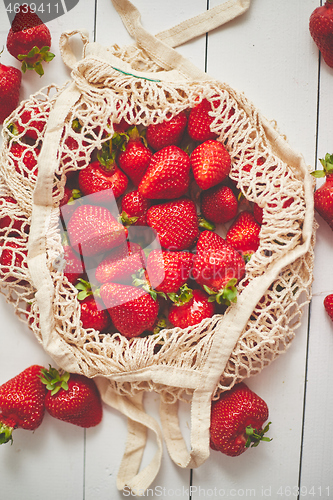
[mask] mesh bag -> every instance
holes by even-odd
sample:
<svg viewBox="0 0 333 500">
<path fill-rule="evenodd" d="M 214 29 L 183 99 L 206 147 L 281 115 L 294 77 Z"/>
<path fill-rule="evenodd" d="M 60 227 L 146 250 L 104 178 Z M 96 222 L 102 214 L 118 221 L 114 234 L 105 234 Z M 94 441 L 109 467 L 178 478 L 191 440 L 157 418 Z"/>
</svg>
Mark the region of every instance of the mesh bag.
<svg viewBox="0 0 333 500">
<path fill-rule="evenodd" d="M 28 324 L 45 350 L 62 369 L 95 378 L 104 401 L 128 416 L 129 437 L 117 482 L 120 489 L 126 485 L 134 489 L 144 491 L 154 479 L 160 467 L 163 438 L 173 460 L 182 467 L 197 467 L 209 457 L 209 433 L 211 400 L 240 381 L 258 373 L 288 348 L 301 321 L 302 309 L 310 300 L 315 229 L 313 215 L 313 181 L 301 155 L 294 152 L 272 123 L 265 119 L 244 95 L 201 72 L 171 48 L 240 14 L 248 8 L 249 2 L 233 0 L 154 38 L 142 28 L 138 11 L 128 1 L 113 1 L 128 30 L 136 38 L 136 44 L 122 48 L 115 46 L 106 48 L 90 42 L 84 32 L 80 33 L 84 47 L 84 57 L 77 62 L 69 46 L 69 39 L 78 32 L 64 33 L 61 38 L 63 60 L 72 68 L 71 79 L 61 89 L 51 85 L 26 100 L 12 113 L 4 127 L 0 166 L 2 194 L 0 204 L 2 254 L 0 268 L 1 290 L 21 320 Z M 256 202 L 263 210 L 259 247 L 246 265 L 246 276 L 238 283 L 238 300 L 225 311 L 184 330 L 163 328 L 158 334 L 129 339 L 113 331 L 102 333 L 92 328 L 83 329 L 77 291 L 56 264 L 63 253 L 60 223 L 60 203 L 63 198 L 66 180 L 71 173 L 85 168 L 94 153 L 102 148 L 106 128 L 112 136 L 115 126 L 124 118 L 131 124 L 146 127 L 191 109 L 203 99 L 211 102 L 212 130 L 227 148 L 231 157 L 230 177 L 250 206 Z M 177 410 L 179 400 L 191 402 L 191 451 L 187 450 L 179 428 Z M 161 426 L 143 410 L 142 398 L 145 391 L 154 391 L 161 396 Z M 156 434 L 158 449 L 151 463 L 139 472 L 148 428 Z M 80 128 L 74 131 L 72 122 L 79 119 Z"/>
</svg>

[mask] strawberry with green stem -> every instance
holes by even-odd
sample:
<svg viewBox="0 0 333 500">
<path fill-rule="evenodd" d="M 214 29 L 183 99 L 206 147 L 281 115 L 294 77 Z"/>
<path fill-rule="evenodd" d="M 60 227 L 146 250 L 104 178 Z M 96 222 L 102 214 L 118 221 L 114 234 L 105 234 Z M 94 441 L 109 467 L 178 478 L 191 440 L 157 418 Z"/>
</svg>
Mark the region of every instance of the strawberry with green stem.
<svg viewBox="0 0 333 500">
<path fill-rule="evenodd" d="M 215 303 L 209 300 L 210 296 L 202 290 L 194 289 L 191 293 L 187 293 L 188 298 L 185 301 L 180 295 L 179 300 L 175 300 L 169 310 L 168 319 L 172 325 L 183 329 L 201 323 L 204 319 L 212 317 L 215 313 Z"/>
<path fill-rule="evenodd" d="M 158 301 L 153 299 L 151 295 L 141 288 L 134 286 L 108 282 L 100 286 L 100 294 L 105 305 L 111 317 L 113 323 L 117 331 L 129 339 L 140 335 L 147 330 L 152 328 L 157 318 L 159 309 Z"/>
<path fill-rule="evenodd" d="M 32 365 L 5 383 L 0 386 L 0 445 L 12 441 L 12 431 L 18 428 L 34 431 L 39 427 L 43 420 L 45 411 L 45 404 L 46 390 L 39 377 L 43 367 L 38 365 Z"/>
<path fill-rule="evenodd" d="M 27 70 L 35 70 L 41 77 L 44 73 L 42 62 L 50 62 L 55 56 L 50 52 L 51 40 L 51 34 L 47 27 L 29 5 L 25 3 L 19 7 L 19 11 L 16 14 L 7 37 L 7 48 L 10 54 L 22 62 L 21 70 L 24 74 Z"/>
<path fill-rule="evenodd" d="M 19 103 L 20 97 L 20 92 L 22 76 L 20 71 L 16 68 L 2 64 L 0 62 L 0 124 L 2 124 L 7 117 L 15 110 Z"/>
<path fill-rule="evenodd" d="M 96 280 L 100 283 L 105 283 L 109 281 L 125 283 L 131 278 L 132 274 L 136 272 L 145 266 L 145 255 L 141 246 L 134 242 L 127 241 L 115 248 L 108 254 L 107 254 L 98 265 L 95 272 Z"/>
<path fill-rule="evenodd" d="M 149 254 L 147 260 L 147 271 L 151 285 L 156 291 L 163 292 L 168 295 L 177 293 L 180 288 L 186 283 L 189 278 L 193 263 L 194 256 L 191 252 L 183 251 L 176 252 L 161 250 L 152 250 Z"/>
<path fill-rule="evenodd" d="M 309 20 L 309 31 L 315 43 L 320 51 L 325 62 L 329 67 L 333 67 L 333 0 L 328 0 L 321 6 L 316 8 L 312 13 Z"/>
<path fill-rule="evenodd" d="M 72 248 L 77 252 L 85 256 L 91 256 L 100 254 L 110 250 L 124 243 L 126 239 L 128 231 L 117 220 L 108 209 L 102 206 L 94 205 L 79 205 L 75 210 L 67 225 L 67 232 Z"/>
<path fill-rule="evenodd" d="M 101 422 L 103 414 L 103 409 L 100 395 L 94 380 L 83 375 L 59 371 L 50 366 L 48 370 L 43 369 L 41 375 L 41 382 L 47 390 L 45 401 L 45 407 L 48 413 L 53 417 L 62 421 L 86 428 L 94 427 Z"/>
<path fill-rule="evenodd" d="M 217 304 L 229 305 L 233 302 L 237 302 L 237 290 L 236 286 L 238 282 L 245 274 L 245 264 L 244 260 L 240 254 L 220 236 L 216 232 L 204 231 L 200 235 L 197 244 L 197 249 L 192 272 L 192 275 L 195 280 L 210 296 L 210 301 L 216 300 Z"/>
<path fill-rule="evenodd" d="M 264 424 L 267 420 L 269 415 L 268 407 L 264 400 L 248 388 L 246 384 L 242 382 L 236 385 L 231 389 L 221 394 L 220 398 L 212 403 L 210 431 L 210 445 L 212 449 L 233 457 L 238 456 L 243 453 L 250 447 L 256 447 L 262 441 L 268 441 L 272 440 L 264 435 L 269 429 L 270 422 L 263 428 Z"/>
<path fill-rule="evenodd" d="M 149 209 L 151 205 L 151 200 L 146 199 L 141 196 L 139 190 L 134 190 L 124 194 L 121 200 L 121 222 L 126 226 L 134 225 L 135 226 L 147 226 L 147 214 Z"/>
<path fill-rule="evenodd" d="M 100 297 L 99 289 L 80 277 L 76 286 L 78 292 L 77 297 L 80 304 L 80 319 L 82 322 L 82 326 L 84 329 L 93 328 L 98 331 L 103 332 L 111 325 L 111 319 Z"/>
<path fill-rule="evenodd" d="M 316 210 L 319 214 L 328 224 L 333 231 L 333 155 L 326 153 L 325 158 L 319 159 L 324 169 L 320 170 L 316 170 L 310 173 L 316 178 L 321 178 L 326 177 L 325 182 L 315 191 L 314 196 L 314 205 Z"/>
<path fill-rule="evenodd" d="M 215 140 L 208 140 L 198 145 L 191 154 L 190 160 L 191 166 L 195 180 L 199 187 L 204 190 L 208 189 L 224 181 L 228 176 L 231 166 L 231 159 L 229 153 L 223 145 L 223 144 Z"/>
<path fill-rule="evenodd" d="M 149 166 L 144 175 L 138 187 L 139 192 L 144 198 L 153 199 L 175 199 L 182 196 L 187 192 L 190 182 L 190 159 L 187 153 L 175 145 L 170 145 L 156 152 L 152 157 Z"/>
<path fill-rule="evenodd" d="M 162 247 L 167 250 L 185 250 L 191 248 L 194 244 L 199 235 L 199 221 L 195 203 L 188 198 L 183 197 L 176 200 L 172 200 L 158 205 L 154 205 L 149 208 L 147 215 L 147 221 L 149 226 L 153 228 L 156 232 Z"/>
<path fill-rule="evenodd" d="M 132 181 L 135 187 L 138 187 L 150 163 L 152 155 L 151 150 L 147 147 L 145 139 L 136 126 L 133 126 L 127 130 L 125 137 L 126 137 L 126 142 L 122 147 L 122 151 L 118 154 L 117 161 L 120 168 Z"/>
<path fill-rule="evenodd" d="M 259 248 L 260 240 L 259 236 L 261 228 L 260 224 L 256 220 L 253 213 L 245 210 L 240 213 L 228 230 L 225 241 L 238 251 L 242 253 L 244 259 L 247 263 L 255 251 Z"/>
</svg>

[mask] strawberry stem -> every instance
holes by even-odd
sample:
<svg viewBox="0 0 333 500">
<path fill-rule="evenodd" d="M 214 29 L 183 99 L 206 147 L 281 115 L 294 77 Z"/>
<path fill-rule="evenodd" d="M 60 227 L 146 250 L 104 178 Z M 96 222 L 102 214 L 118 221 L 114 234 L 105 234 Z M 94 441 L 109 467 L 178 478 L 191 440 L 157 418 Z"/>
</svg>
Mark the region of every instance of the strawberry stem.
<svg viewBox="0 0 333 500">
<path fill-rule="evenodd" d="M 247 436 L 247 440 L 245 445 L 247 448 L 251 446 L 251 447 L 255 447 L 259 445 L 260 441 L 264 441 L 268 442 L 272 440 L 272 438 L 267 438 L 269 437 L 264 436 L 265 434 L 269 429 L 271 422 L 269 422 L 265 427 L 263 430 L 259 431 L 250 425 L 246 427 L 245 435 Z"/>
<path fill-rule="evenodd" d="M 316 178 L 321 178 L 333 174 L 333 155 L 328 153 L 327 153 L 324 158 L 323 158 L 319 160 L 323 167 L 323 170 L 316 170 L 310 173 Z"/>
<path fill-rule="evenodd" d="M 0 423 L 0 444 L 4 444 L 10 441 L 12 445 L 13 440 L 12 436 L 12 432 L 14 429 L 14 428 L 5 424 L 1 422 Z"/>
<path fill-rule="evenodd" d="M 68 383 L 70 376 L 69 372 L 63 372 L 61 373 L 57 370 L 49 365 L 49 369 L 41 369 L 41 373 L 40 377 L 41 381 L 51 393 L 52 396 L 58 393 L 62 389 L 66 391 L 68 390 Z"/>
</svg>

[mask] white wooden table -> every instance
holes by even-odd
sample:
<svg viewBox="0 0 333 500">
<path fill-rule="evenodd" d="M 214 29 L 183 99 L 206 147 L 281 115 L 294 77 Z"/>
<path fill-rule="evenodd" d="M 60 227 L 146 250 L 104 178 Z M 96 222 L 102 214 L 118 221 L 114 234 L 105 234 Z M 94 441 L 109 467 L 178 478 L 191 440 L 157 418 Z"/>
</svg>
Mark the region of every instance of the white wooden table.
<svg viewBox="0 0 333 500">
<path fill-rule="evenodd" d="M 323 297 L 333 289 L 333 235 L 327 225 L 317 216 L 320 225 L 317 238 L 312 302 L 305 312 L 302 324 L 289 350 L 259 375 L 248 381 L 248 385 L 267 401 L 270 411 L 272 442 L 250 450 L 238 458 L 231 458 L 214 451 L 204 465 L 193 471 L 180 469 L 171 461 L 165 448 L 161 470 L 146 496 L 166 499 L 174 497 L 195 500 L 201 498 L 296 498 L 317 499 L 333 497 L 333 452 L 331 431 L 333 404 L 333 325 L 323 309 Z M 177 49 L 200 68 L 246 94 L 268 119 L 276 119 L 281 133 L 285 134 L 294 149 L 301 152 L 311 168 L 319 165 L 318 158 L 333 152 L 333 71 L 323 63 L 308 31 L 309 15 L 320 4 L 319 0 L 253 0 L 248 13 L 224 26 Z M 103 422 L 97 427 L 87 431 L 46 416 L 42 425 L 34 432 L 15 430 L 13 446 L 3 445 L 0 449 L 0 498 L 6 500 L 107 500 L 131 495 L 131 491 L 117 492 L 116 477 L 126 439 L 126 422 L 123 416 L 105 406 Z M 91 38 L 105 45 L 132 43 L 110 0 L 80 0 L 77 6 L 63 16 L 48 23 L 53 37 L 52 50 L 57 56 L 46 68 L 43 79 L 32 73 L 23 77 L 22 100 L 49 83 L 62 84 L 69 76 L 69 72 L 62 62 L 58 47 L 59 35 L 66 30 L 86 28 Z M 30 331 L 17 320 L 10 306 L 2 299 L 0 303 L 1 318 L 0 383 L 4 382 L 33 363 L 48 365 L 52 361 L 42 350 Z M 142 15 L 143 25 L 154 34 L 207 9 L 207 0 L 134 0 Z M 4 45 L 10 27 L 3 1 L 0 5 L 0 46 Z M 152 394 L 146 398 L 146 409 L 157 418 L 159 396 Z M 155 451 L 155 442 L 151 439 L 145 452 L 143 466 L 151 459 Z M 181 412 L 183 429 L 188 430 L 190 415 L 185 404 Z M 1 63 L 19 65 L 5 50 Z M 210 0 L 211 7 L 218 4 L 220 0 Z"/>
</svg>

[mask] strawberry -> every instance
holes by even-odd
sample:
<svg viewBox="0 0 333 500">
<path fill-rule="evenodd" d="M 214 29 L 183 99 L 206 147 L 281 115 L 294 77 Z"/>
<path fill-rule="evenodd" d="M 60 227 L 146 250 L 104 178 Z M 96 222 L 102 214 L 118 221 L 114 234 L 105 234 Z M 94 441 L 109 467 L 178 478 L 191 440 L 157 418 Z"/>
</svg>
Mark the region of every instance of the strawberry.
<svg viewBox="0 0 333 500">
<path fill-rule="evenodd" d="M 171 306 L 169 310 L 168 319 L 172 325 L 183 329 L 198 324 L 206 318 L 212 317 L 215 313 L 215 303 L 209 300 L 209 295 L 201 290 L 192 290 L 192 296 L 187 302 L 177 302 Z"/>
<path fill-rule="evenodd" d="M 80 205 L 75 210 L 67 225 L 68 236 L 73 249 L 79 253 L 86 256 L 90 256 L 105 252 L 121 244 L 125 241 L 127 235 L 127 231 L 105 207 L 90 205 Z"/>
<path fill-rule="evenodd" d="M 80 319 L 82 322 L 82 326 L 84 329 L 93 328 L 101 332 L 107 329 L 111 323 L 110 317 L 100 297 L 99 290 L 83 279 L 79 277 L 79 281 L 76 285 L 77 290 L 79 290 L 77 297 L 80 304 Z"/>
<path fill-rule="evenodd" d="M 143 198 L 138 190 L 134 190 L 129 192 L 124 195 L 121 201 L 121 222 L 125 225 L 147 226 L 147 214 L 148 210 L 151 205 L 151 200 Z"/>
<path fill-rule="evenodd" d="M 99 424 L 102 420 L 103 412 L 101 398 L 94 380 L 80 374 L 70 374 L 67 372 L 58 373 L 60 372 L 49 366 L 49 370 L 43 369 L 42 371 L 41 382 L 46 385 L 47 393 L 45 399 L 45 408 L 52 417 L 85 428 L 93 427 Z"/>
<path fill-rule="evenodd" d="M 60 158 L 63 165 L 75 162 L 80 169 L 85 166 L 87 162 L 86 157 L 85 151 L 80 150 L 80 144 L 75 138 L 71 136 L 67 136 L 64 142 L 63 147 Z M 85 147 L 89 144 L 85 141 L 82 141 L 82 146 Z"/>
<path fill-rule="evenodd" d="M 130 279 L 132 274 L 136 273 L 137 271 L 145 266 L 145 255 L 140 245 L 133 242 L 126 242 L 112 250 L 99 264 L 96 269 L 95 276 L 97 281 L 101 283 L 106 283 L 107 281 L 118 282 L 124 282 Z"/>
<path fill-rule="evenodd" d="M 333 162 L 333 155 L 326 154 L 324 159 L 319 159 L 323 167 L 323 170 L 316 170 L 311 172 L 313 176 L 317 178 L 326 177 L 326 181 L 315 191 L 314 196 L 314 205 L 316 210 L 320 215 L 328 224 L 333 231 Z"/>
<path fill-rule="evenodd" d="M 29 178 L 34 181 L 36 180 L 38 173 L 37 160 L 40 150 L 37 148 L 32 148 L 22 144 L 17 143 L 13 143 L 10 148 L 9 152 L 11 157 L 12 157 L 16 172 L 25 177 L 25 178 Z"/>
<path fill-rule="evenodd" d="M 162 122 L 157 124 L 152 124 L 148 126 L 146 134 L 146 138 L 148 145 L 156 151 L 161 149 L 167 146 L 174 145 L 178 145 L 181 141 L 185 131 L 187 123 L 187 117 L 184 111 L 177 115 Z"/>
<path fill-rule="evenodd" d="M 149 293 L 140 288 L 129 285 L 118 284 L 109 282 L 104 284 L 100 288 L 100 294 L 104 303 L 108 310 L 114 325 L 120 333 L 129 339 L 138 336 L 145 331 L 152 328 L 157 318 L 159 306 L 157 301 L 154 300 Z"/>
<path fill-rule="evenodd" d="M 219 142 L 214 140 L 209 140 L 202 143 L 195 148 L 191 155 L 190 161 L 195 180 L 200 188 L 206 190 L 218 184 L 226 179 L 230 171 L 231 163 L 230 155 L 223 145 Z"/>
<path fill-rule="evenodd" d="M 217 135 L 211 131 L 211 125 L 214 119 L 210 114 L 213 104 L 206 99 L 204 99 L 199 103 L 195 107 L 191 109 L 188 120 L 188 133 L 191 138 L 196 141 L 200 142 L 204 142 L 208 140 L 216 139 Z"/>
<path fill-rule="evenodd" d="M 253 208 L 253 213 L 254 217 L 257 222 L 257 223 L 261 225 L 263 222 L 263 208 L 261 207 L 256 203 L 254 203 Z"/>
<path fill-rule="evenodd" d="M 17 218 L 18 217 L 13 218 L 9 215 L 3 215 L 0 219 L 0 235 L 5 234 L 8 236 L 20 236 L 21 232 L 29 233 L 30 228 L 27 220 L 24 216 Z M 17 201 L 13 197 L 10 196 L 0 197 L 0 209 L 2 206 L 3 212 L 5 207 L 9 205 L 7 204 L 13 205 L 17 205 Z"/>
<path fill-rule="evenodd" d="M 176 293 L 185 284 L 189 277 L 192 268 L 194 255 L 189 252 L 174 252 L 158 250 L 152 250 L 149 254 L 147 261 L 147 271 L 151 285 L 156 291 L 167 293 Z"/>
<path fill-rule="evenodd" d="M 82 278 L 85 274 L 84 265 L 81 260 L 73 250 L 71 246 L 68 243 L 63 245 L 64 257 L 66 264 L 64 270 L 64 274 L 67 278 L 70 283 L 75 284 L 79 278 Z"/>
<path fill-rule="evenodd" d="M 119 166 L 131 180 L 136 187 L 139 185 L 150 163 L 152 153 L 150 149 L 145 146 L 137 128 L 138 127 L 132 127 L 127 134 L 128 140 L 124 150 L 119 153 L 117 160 Z"/>
<path fill-rule="evenodd" d="M 22 4 L 19 9 L 13 20 L 12 25 L 7 37 L 7 48 L 10 54 L 22 62 L 21 68 L 23 73 L 28 69 L 35 70 L 41 77 L 44 73 L 42 62 L 50 62 L 55 56 L 49 51 L 51 44 L 51 38 L 50 31 L 28 4 Z"/>
<path fill-rule="evenodd" d="M 192 274 L 197 283 L 203 287 L 218 303 L 229 305 L 236 301 L 237 293 L 235 286 L 245 273 L 245 262 L 238 252 L 221 237 L 216 233 L 209 231 L 203 231 L 199 237 L 197 244 L 197 251 L 194 262 Z"/>
<path fill-rule="evenodd" d="M 329 67 L 333 67 L 333 0 L 326 0 L 324 5 L 316 8 L 312 13 L 309 20 L 309 31 L 314 41 L 321 53 L 325 62 Z"/>
<path fill-rule="evenodd" d="M 85 195 L 89 195 L 94 194 L 94 200 L 99 203 L 110 202 L 112 195 L 117 199 L 125 192 L 128 184 L 128 179 L 124 173 L 115 165 L 108 171 L 98 160 L 90 163 L 87 167 L 81 170 L 79 174 L 79 187 L 81 192 Z"/>
<path fill-rule="evenodd" d="M 50 109 L 49 104 L 45 103 L 41 103 L 40 105 L 29 108 L 25 108 L 20 115 L 18 120 L 12 123 L 10 123 L 8 127 L 14 135 L 19 135 L 24 133 L 24 137 L 36 141 L 39 136 L 43 135 L 46 125 Z"/>
<path fill-rule="evenodd" d="M 12 440 L 12 434 L 13 430 L 19 428 L 33 431 L 39 427 L 42 422 L 45 411 L 45 402 L 46 390 L 39 377 L 43 366 L 32 365 L 2 385 L 0 387 L 0 445 Z"/>
<path fill-rule="evenodd" d="M 227 243 L 237 250 L 242 252 L 244 259 L 247 261 L 258 248 L 260 243 L 259 232 L 260 234 L 261 227 L 256 220 L 252 212 L 246 211 L 242 211 L 230 227 L 227 233 L 226 238 Z"/>
<path fill-rule="evenodd" d="M 333 322 L 333 294 L 330 294 L 326 296 L 324 300 L 324 306 L 327 313 Z"/>
<path fill-rule="evenodd" d="M 19 240 L 15 241 L 7 240 L 2 248 L 0 259 L 0 276 L 2 280 L 8 283 L 16 282 L 19 284 L 24 284 L 26 281 L 21 278 L 26 277 L 28 269 L 27 262 L 27 249 L 25 245 L 19 243 Z"/>
<path fill-rule="evenodd" d="M 270 441 L 270 439 L 264 436 L 268 429 L 270 423 L 263 429 L 262 427 L 269 415 L 268 407 L 264 400 L 252 391 L 243 383 L 239 383 L 229 390 L 221 394 L 220 398 L 212 403 L 210 431 L 210 445 L 213 450 L 220 451 L 229 456 L 237 456 L 243 453 L 250 446 L 256 446 L 262 441 Z"/>
<path fill-rule="evenodd" d="M 219 184 L 207 190 L 201 192 L 201 211 L 204 217 L 210 221 L 216 224 L 226 223 L 232 219 L 237 215 L 238 207 L 238 201 L 231 188 L 222 184 Z"/>
<path fill-rule="evenodd" d="M 151 199 L 172 199 L 177 198 L 185 194 L 189 186 L 190 180 L 190 160 L 188 154 L 186 153 L 177 146 L 172 145 L 164 148 L 158 151 L 152 156 L 150 164 L 138 187 L 140 193 L 143 197 Z"/>
<path fill-rule="evenodd" d="M 193 201 L 185 197 L 179 199 L 170 201 L 159 205 L 154 205 L 148 209 L 147 218 L 148 225 L 156 231 L 161 245 L 164 249 L 171 250 L 183 250 L 191 248 L 199 235 L 199 230 L 198 225 L 199 223 L 195 205 Z"/>
<path fill-rule="evenodd" d="M 2 124 L 7 117 L 15 110 L 19 103 L 21 82 L 22 74 L 18 69 L 11 66 L 7 66 L 0 63 L 0 124 Z"/>
</svg>

